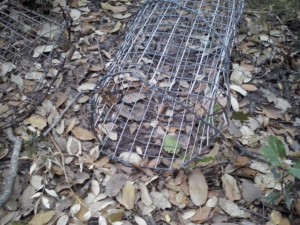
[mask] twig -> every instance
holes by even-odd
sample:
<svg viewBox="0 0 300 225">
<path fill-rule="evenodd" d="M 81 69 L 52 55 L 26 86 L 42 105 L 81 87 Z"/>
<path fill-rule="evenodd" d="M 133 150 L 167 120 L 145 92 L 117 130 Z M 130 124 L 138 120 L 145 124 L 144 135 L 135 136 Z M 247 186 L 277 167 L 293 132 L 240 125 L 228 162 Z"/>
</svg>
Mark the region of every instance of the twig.
<svg viewBox="0 0 300 225">
<path fill-rule="evenodd" d="M 254 153 L 250 151 L 244 147 L 239 143 L 237 141 L 235 148 L 236 146 L 236 148 L 240 153 L 241 155 L 246 156 L 253 159 L 268 163 L 263 157 Z"/>
<path fill-rule="evenodd" d="M 61 120 L 70 107 L 76 102 L 78 98 L 79 98 L 84 94 L 81 92 L 77 94 L 69 105 L 67 106 L 66 107 L 59 117 L 54 121 L 51 125 L 43 134 L 43 136 L 47 136 L 52 130 Z"/>
<path fill-rule="evenodd" d="M 5 185 L 4 191 L 2 195 L 0 197 L 0 205 L 1 207 L 5 205 L 10 198 L 13 192 L 14 188 L 15 179 L 17 174 L 18 168 L 18 161 L 20 152 L 22 145 L 22 141 L 13 135 L 12 128 L 9 128 L 5 130 L 5 132 L 7 135 L 9 140 L 14 144 L 13 151 L 10 162 L 10 171 L 9 175 L 6 180 Z"/>
<path fill-rule="evenodd" d="M 69 180 L 67 175 L 66 173 L 65 164 L 65 160 L 64 156 L 56 142 L 52 136 L 51 137 L 52 142 L 53 140 L 54 145 L 59 152 L 61 156 L 61 166 L 64 172 L 64 175 L 67 183 L 69 184 Z"/>
</svg>

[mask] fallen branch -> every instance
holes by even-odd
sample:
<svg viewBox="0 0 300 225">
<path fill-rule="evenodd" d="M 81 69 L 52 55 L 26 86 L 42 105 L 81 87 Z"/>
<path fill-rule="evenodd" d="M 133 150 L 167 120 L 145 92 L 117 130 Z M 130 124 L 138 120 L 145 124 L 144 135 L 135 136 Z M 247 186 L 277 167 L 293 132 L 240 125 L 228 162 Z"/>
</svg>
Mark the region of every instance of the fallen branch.
<svg viewBox="0 0 300 225">
<path fill-rule="evenodd" d="M 47 136 L 52 130 L 61 120 L 66 113 L 69 109 L 77 100 L 79 98 L 84 94 L 80 92 L 80 93 L 77 94 L 69 105 L 67 106 L 66 107 L 62 113 L 60 115 L 51 125 L 43 134 L 43 136 Z"/>
<path fill-rule="evenodd" d="M 267 160 L 263 157 L 250 151 L 243 146 L 241 144 L 237 142 L 235 147 L 240 153 L 240 155 L 249 157 L 249 158 L 264 162 L 268 163 Z"/>
<path fill-rule="evenodd" d="M 14 145 L 12 154 L 10 162 L 10 171 L 9 175 L 6 180 L 4 189 L 3 193 L 0 197 L 0 207 L 4 206 L 10 198 L 13 192 L 14 188 L 15 179 L 17 174 L 18 168 L 18 161 L 20 152 L 22 145 L 22 141 L 13 135 L 12 128 L 9 128 L 5 130 L 6 135 L 7 133 L 8 138 Z"/>
</svg>

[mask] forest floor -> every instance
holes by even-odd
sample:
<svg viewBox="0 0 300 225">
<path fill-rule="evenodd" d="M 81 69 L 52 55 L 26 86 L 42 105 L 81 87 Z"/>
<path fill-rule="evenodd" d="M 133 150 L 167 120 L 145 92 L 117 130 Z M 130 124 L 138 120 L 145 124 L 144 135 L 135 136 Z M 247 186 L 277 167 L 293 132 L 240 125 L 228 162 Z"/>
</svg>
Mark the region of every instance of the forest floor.
<svg viewBox="0 0 300 225">
<path fill-rule="evenodd" d="M 56 93 L 47 96 L 43 102 L 32 114 L 13 129 L 13 133 L 24 143 L 18 161 L 19 167 L 11 199 L 0 210 L 0 224 L 27 225 L 55 224 L 59 225 L 72 224 L 126 225 L 134 224 L 143 225 L 169 224 L 173 225 L 190 224 L 206 224 L 213 225 L 300 224 L 300 43 L 300 13 L 291 9 L 277 9 L 268 5 L 248 6 L 239 25 L 231 58 L 232 68 L 230 80 L 232 112 L 228 114 L 229 126 L 216 141 L 209 152 L 198 161 L 193 162 L 187 169 L 165 170 L 155 170 L 133 166 L 128 166 L 110 159 L 99 152 L 99 143 L 90 127 L 90 99 L 97 80 L 106 73 L 106 67 L 113 60 L 133 17 L 142 4 L 140 0 L 107 0 L 101 1 L 89 0 L 55 0 L 54 9 L 58 11 L 64 8 L 65 16 L 71 16 L 70 37 L 75 49 L 68 63 L 64 65 L 65 72 L 57 86 Z M 1 193 L 3 193 L 6 178 L 10 176 L 9 164 L 13 145 L 7 138 L 5 133 L 1 131 L 0 151 L 0 180 L 2 184 Z M 60 122 L 46 136 L 42 135 L 61 114 Z M 63 8 L 57 7 L 59 2 Z"/>
</svg>

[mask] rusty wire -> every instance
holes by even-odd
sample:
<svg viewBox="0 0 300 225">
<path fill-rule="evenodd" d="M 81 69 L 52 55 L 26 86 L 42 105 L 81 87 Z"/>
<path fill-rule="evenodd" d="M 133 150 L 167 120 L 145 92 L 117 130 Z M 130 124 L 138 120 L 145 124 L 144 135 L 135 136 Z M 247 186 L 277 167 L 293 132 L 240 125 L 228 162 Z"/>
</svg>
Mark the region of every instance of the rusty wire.
<svg viewBox="0 0 300 225">
<path fill-rule="evenodd" d="M 106 76 L 100 78 L 94 93 L 93 104 L 92 126 L 100 142 L 100 151 L 116 160 L 129 164 L 161 169 L 170 169 L 186 167 L 188 163 L 199 158 L 209 147 L 227 125 L 226 111 L 229 105 L 229 88 L 228 83 L 229 59 L 237 24 L 242 14 L 244 6 L 243 1 L 227 0 L 222 1 L 212 0 L 158 0 L 146 2 L 137 15 L 129 30 L 121 47 Z"/>
</svg>

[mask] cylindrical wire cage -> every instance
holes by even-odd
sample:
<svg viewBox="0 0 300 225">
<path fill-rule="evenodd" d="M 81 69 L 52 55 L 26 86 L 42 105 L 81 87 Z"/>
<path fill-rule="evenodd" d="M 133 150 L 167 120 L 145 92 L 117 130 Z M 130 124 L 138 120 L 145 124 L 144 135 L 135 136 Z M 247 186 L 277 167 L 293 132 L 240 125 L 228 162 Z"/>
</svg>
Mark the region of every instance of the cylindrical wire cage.
<svg viewBox="0 0 300 225">
<path fill-rule="evenodd" d="M 110 67 L 108 74 L 100 79 L 95 89 L 93 103 L 92 127 L 100 141 L 100 151 L 114 159 L 126 163 L 153 168 L 168 169 L 184 167 L 190 162 L 198 158 L 204 150 L 209 148 L 214 139 L 220 135 L 220 131 L 227 126 L 226 111 L 228 107 L 229 88 L 228 83 L 229 59 L 237 24 L 242 14 L 244 5 L 243 1 L 226 0 L 222 1 L 210 0 L 185 0 L 180 1 L 172 0 L 163 0 L 159 1 L 147 1 L 138 13 L 114 61 Z"/>
<path fill-rule="evenodd" d="M 65 52 L 62 48 L 68 41 L 63 35 L 67 25 L 66 21 L 62 23 L 61 13 L 57 13 L 54 17 L 41 15 L 36 12 L 23 7 L 20 3 L 12 1 L 4 1 L 0 3 L 0 129 L 4 129 L 24 120 L 30 113 L 32 113 L 57 83 L 55 83 L 63 67 L 64 61 L 63 55 Z"/>
</svg>

